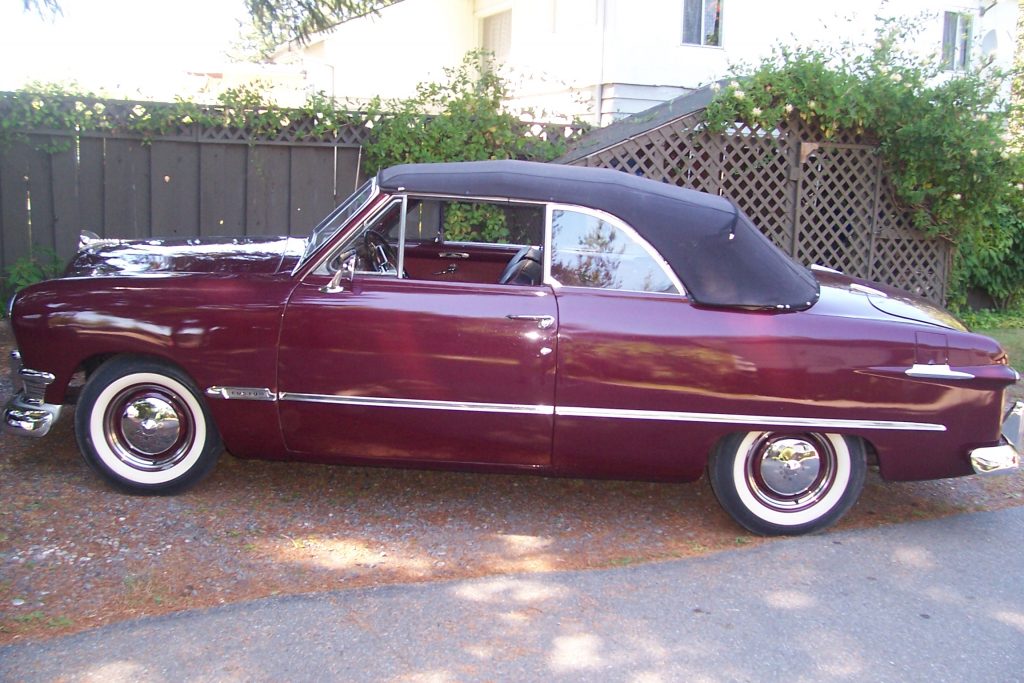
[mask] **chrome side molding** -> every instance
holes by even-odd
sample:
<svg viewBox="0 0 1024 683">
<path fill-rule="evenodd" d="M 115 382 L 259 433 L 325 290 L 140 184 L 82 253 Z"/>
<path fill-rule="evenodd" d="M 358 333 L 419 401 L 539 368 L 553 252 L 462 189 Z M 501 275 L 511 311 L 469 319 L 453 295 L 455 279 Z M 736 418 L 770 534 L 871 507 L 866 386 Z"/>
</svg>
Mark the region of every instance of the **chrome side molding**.
<svg viewBox="0 0 1024 683">
<path fill-rule="evenodd" d="M 230 400 L 276 401 L 277 397 L 275 393 L 268 388 L 237 387 L 217 386 L 212 386 L 205 390 L 206 396 Z"/>
<path fill-rule="evenodd" d="M 361 396 L 347 396 L 286 392 L 279 394 L 279 400 L 366 407 L 520 414 L 582 418 L 644 420 L 701 423 L 784 426 L 810 430 L 847 429 L 921 431 L 944 432 L 947 428 L 941 424 L 882 420 L 770 416 L 764 415 L 727 414 L 585 407 L 451 401 Z"/>
<path fill-rule="evenodd" d="M 289 392 L 282 392 L 279 400 L 315 403 L 371 407 L 396 408 L 469 412 L 478 412 L 520 414 L 554 415 L 554 407 L 549 405 L 540 405 L 430 400 L 420 399 L 407 399 L 380 397 L 327 395 Z"/>
</svg>

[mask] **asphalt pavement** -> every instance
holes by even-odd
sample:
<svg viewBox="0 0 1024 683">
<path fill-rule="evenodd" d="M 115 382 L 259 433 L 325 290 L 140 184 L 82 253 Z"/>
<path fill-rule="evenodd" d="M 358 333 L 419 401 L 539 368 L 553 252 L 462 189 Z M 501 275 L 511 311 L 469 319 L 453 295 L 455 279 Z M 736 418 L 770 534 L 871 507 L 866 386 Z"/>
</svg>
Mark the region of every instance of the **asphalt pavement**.
<svg viewBox="0 0 1024 683">
<path fill-rule="evenodd" d="M 475 580 L 340 591 L 318 595 L 283 597 L 121 623 L 66 637 L 0 648 L 0 679 L 7 681 L 93 680 L 108 683 L 131 680 L 404 681 L 838 681 L 1024 681 L 1024 507 L 879 528 L 789 539 L 704 557 L 613 569 L 505 576 Z"/>
</svg>

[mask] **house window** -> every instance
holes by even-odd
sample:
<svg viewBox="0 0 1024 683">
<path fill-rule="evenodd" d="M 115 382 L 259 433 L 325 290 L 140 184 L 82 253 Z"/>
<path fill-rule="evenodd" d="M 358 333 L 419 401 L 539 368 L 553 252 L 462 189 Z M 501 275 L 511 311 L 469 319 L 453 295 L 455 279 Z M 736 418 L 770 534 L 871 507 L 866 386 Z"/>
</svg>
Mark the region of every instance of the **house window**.
<svg viewBox="0 0 1024 683">
<path fill-rule="evenodd" d="M 969 65 L 969 54 L 972 31 L 972 15 L 955 12 L 945 12 L 944 19 L 942 49 L 942 68 L 951 71 L 962 71 L 967 69 Z"/>
<path fill-rule="evenodd" d="M 721 46 L 722 8 L 723 0 L 684 0 L 683 7 L 683 43 L 696 45 Z"/>
<path fill-rule="evenodd" d="M 511 49 L 512 10 L 509 10 L 483 18 L 482 43 L 483 49 L 492 54 L 495 63 L 500 64 L 507 62 Z"/>
</svg>

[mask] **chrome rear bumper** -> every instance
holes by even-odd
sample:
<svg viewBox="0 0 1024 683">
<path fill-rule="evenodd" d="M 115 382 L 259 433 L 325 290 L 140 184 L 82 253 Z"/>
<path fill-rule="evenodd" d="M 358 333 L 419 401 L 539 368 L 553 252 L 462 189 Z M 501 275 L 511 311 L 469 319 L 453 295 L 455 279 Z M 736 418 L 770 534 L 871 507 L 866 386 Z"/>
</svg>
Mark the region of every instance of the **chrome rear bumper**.
<svg viewBox="0 0 1024 683">
<path fill-rule="evenodd" d="M 52 374 L 22 367 L 20 354 L 16 349 L 10 355 L 11 379 L 16 392 L 8 402 L 3 413 L 3 427 L 6 432 L 25 436 L 38 437 L 45 436 L 59 417 L 62 409 L 61 405 L 48 404 L 44 402 L 45 389 L 55 380 Z"/>
<path fill-rule="evenodd" d="M 1001 432 L 1005 443 L 996 446 L 979 448 L 970 452 L 970 460 L 975 473 L 980 475 L 1003 474 L 1017 470 L 1020 466 L 1021 448 L 1024 443 L 1024 402 L 1016 401 L 1004 417 Z"/>
</svg>

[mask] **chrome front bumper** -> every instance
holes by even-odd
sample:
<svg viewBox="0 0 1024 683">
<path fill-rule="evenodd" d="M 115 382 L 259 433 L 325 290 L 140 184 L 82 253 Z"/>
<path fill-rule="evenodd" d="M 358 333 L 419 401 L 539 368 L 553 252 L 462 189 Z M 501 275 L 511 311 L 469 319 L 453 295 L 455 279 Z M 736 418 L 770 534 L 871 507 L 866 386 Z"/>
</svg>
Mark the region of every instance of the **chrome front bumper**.
<svg viewBox="0 0 1024 683">
<path fill-rule="evenodd" d="M 1021 448 L 1024 443 L 1024 402 L 1016 401 L 1004 417 L 1001 432 L 1005 443 L 996 446 L 979 448 L 970 452 L 970 460 L 975 473 L 982 475 L 1003 474 L 1015 471 L 1020 467 Z"/>
<path fill-rule="evenodd" d="M 45 390 L 54 380 L 54 376 L 49 373 L 23 368 L 19 352 L 15 350 L 10 355 L 11 378 L 15 393 L 6 405 L 3 415 L 3 425 L 6 432 L 25 436 L 38 437 L 45 436 L 60 416 L 62 406 L 44 403 Z"/>
</svg>

